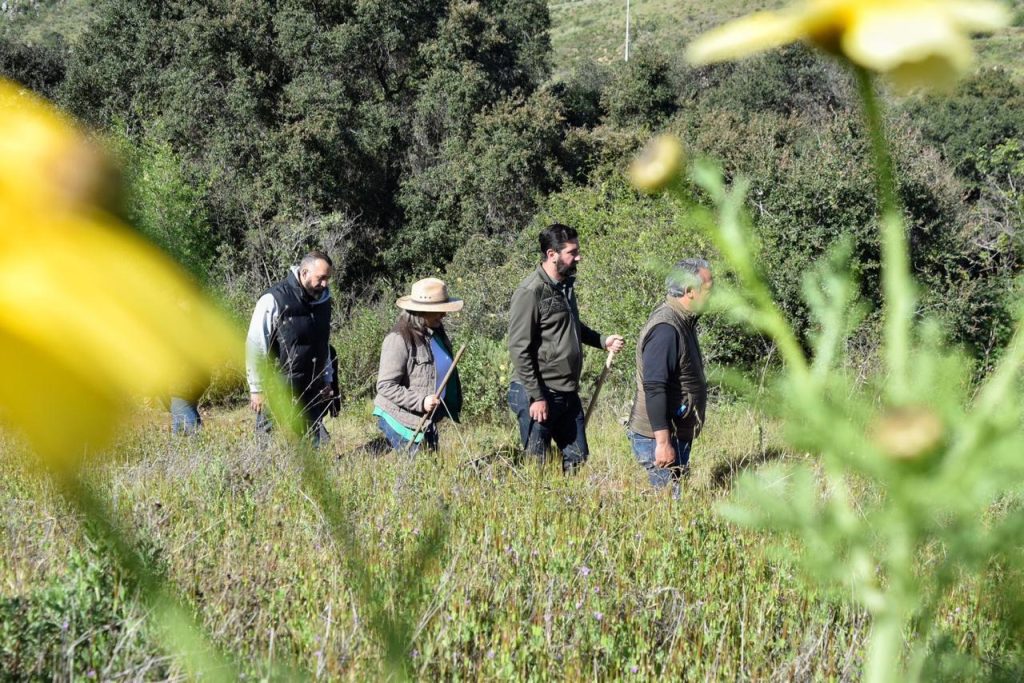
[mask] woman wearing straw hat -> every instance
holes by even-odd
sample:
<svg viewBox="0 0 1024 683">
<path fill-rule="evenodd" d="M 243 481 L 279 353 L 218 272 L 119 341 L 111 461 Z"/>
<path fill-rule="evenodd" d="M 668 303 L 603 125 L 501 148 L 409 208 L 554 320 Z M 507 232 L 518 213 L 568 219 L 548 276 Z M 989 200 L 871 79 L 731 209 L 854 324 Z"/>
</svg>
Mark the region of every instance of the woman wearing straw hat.
<svg viewBox="0 0 1024 683">
<path fill-rule="evenodd" d="M 377 381 L 374 414 L 378 419 L 378 424 L 390 446 L 396 450 L 407 448 L 422 418 L 436 406 L 433 420 L 416 438 L 416 442 L 409 450 L 413 454 L 424 441 L 429 449 L 436 450 L 438 445 L 437 421 L 448 415 L 457 422 L 461 405 L 461 386 L 456 368 L 439 398 L 436 393 L 453 362 L 453 348 L 441 322 L 447 313 L 462 310 L 463 300 L 448 297 L 446 283 L 436 278 L 425 278 L 412 285 L 411 294 L 398 299 L 395 304 L 402 309 L 394 327 L 383 340 Z"/>
</svg>

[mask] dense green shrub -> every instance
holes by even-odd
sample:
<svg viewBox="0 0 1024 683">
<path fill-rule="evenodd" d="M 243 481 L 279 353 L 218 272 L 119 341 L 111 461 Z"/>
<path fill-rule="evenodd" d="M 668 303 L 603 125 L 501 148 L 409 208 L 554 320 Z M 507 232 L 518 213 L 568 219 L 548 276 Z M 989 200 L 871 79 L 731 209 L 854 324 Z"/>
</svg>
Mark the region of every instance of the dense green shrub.
<svg viewBox="0 0 1024 683">
<path fill-rule="evenodd" d="M 459 364 L 459 374 L 463 392 L 462 419 L 495 418 L 503 418 L 507 410 L 506 395 L 510 377 L 510 363 L 507 348 L 504 342 L 469 333 L 457 337 L 454 341 L 455 347 L 466 344 L 466 350 Z"/>
<path fill-rule="evenodd" d="M 676 111 L 678 90 L 674 75 L 675 70 L 669 57 L 652 45 L 642 45 L 628 62 L 617 62 L 611 71 L 611 76 L 606 86 L 601 92 L 600 101 L 606 122 L 619 127 L 655 127 Z"/>
<path fill-rule="evenodd" d="M 67 45 L 60 36 L 54 36 L 53 40 L 42 44 L 25 44 L 0 32 L 0 75 L 15 81 L 47 97 L 53 97 L 65 76 Z"/>
<path fill-rule="evenodd" d="M 859 116 L 854 112 L 838 112 L 829 120 L 811 120 L 795 116 L 743 114 L 714 109 L 704 109 L 677 115 L 673 125 L 695 152 L 721 160 L 729 178 L 744 177 L 752 183 L 748 198 L 761 248 L 761 261 L 777 299 L 798 330 L 806 333 L 809 320 L 800 295 L 802 276 L 841 238 L 852 240 L 855 267 L 865 299 L 877 306 L 880 294 L 878 241 L 871 176 Z M 907 119 L 895 115 L 889 122 L 899 180 L 899 189 L 908 217 L 914 273 L 923 284 L 922 307 L 933 311 L 946 321 L 950 338 L 976 346 L 988 342 L 990 311 L 977 296 L 950 296 L 949 292 L 967 289 L 989 292 L 1004 291 L 1007 275 L 984 266 L 986 255 L 972 235 L 979 227 L 967 224 L 961 199 L 962 186 L 939 156 L 926 148 L 922 153 L 920 137 Z"/>
<path fill-rule="evenodd" d="M 602 94 L 608 86 L 611 76 L 609 68 L 590 59 L 577 66 L 566 76 L 552 83 L 549 89 L 562 101 L 566 114 L 566 123 L 571 127 L 593 127 L 599 124 L 604 114 L 601 101 Z"/>
<path fill-rule="evenodd" d="M 374 396 L 382 340 L 393 324 L 399 310 L 388 301 L 383 301 L 376 305 L 359 308 L 343 323 L 331 342 L 338 354 L 339 376 L 339 387 L 342 399 L 347 402 L 370 398 Z"/>
<path fill-rule="evenodd" d="M 61 91 L 63 101 L 77 114 L 101 128 L 121 119 L 133 140 L 159 120 L 164 138 L 204 187 L 203 207 L 224 257 L 224 275 L 255 296 L 271 273 L 323 239 L 335 243 L 344 254 L 335 279 L 344 284 L 368 284 L 385 268 L 410 270 L 425 261 L 444 262 L 448 243 L 443 238 L 408 244 L 395 260 L 394 240 L 431 233 L 430 191 L 406 220 L 400 190 L 411 177 L 438 167 L 442 177 L 452 175 L 449 150 L 464 150 L 456 159 L 487 159 L 494 176 L 481 169 L 481 182 L 455 188 L 468 196 L 454 199 L 454 214 L 443 210 L 438 222 L 454 217 L 473 230 L 504 229 L 532 211 L 536 194 L 549 190 L 543 174 L 523 173 L 546 163 L 551 143 L 528 149 L 525 158 L 508 147 L 524 132 L 518 121 L 550 122 L 547 112 L 517 115 L 516 108 L 534 106 L 531 97 L 549 71 L 548 15 L 544 2 L 406 2 L 402 0 L 368 3 L 345 0 L 326 4 L 307 0 L 269 5 L 261 0 L 165 3 L 105 0 L 96 7 L 96 18 L 73 47 Z M 514 181 L 520 202 L 495 203 L 493 188 Z M 476 120 L 481 110 L 497 105 L 493 116 Z"/>
<path fill-rule="evenodd" d="M 904 107 L 921 131 L 924 139 L 937 147 L 957 174 L 973 185 L 979 184 L 984 175 L 983 164 L 998 146 L 1010 140 L 1024 140 L 1024 121 L 1020 114 L 1024 106 L 1024 85 L 1006 69 L 993 68 L 982 70 L 962 83 L 953 95 L 935 96 L 908 100 Z"/>
<path fill-rule="evenodd" d="M 533 214 L 544 195 L 560 185 L 562 178 L 558 162 L 560 145 L 564 133 L 560 103 L 547 92 L 539 92 L 524 101 L 517 98 L 502 101 L 473 119 L 473 132 L 466 140 L 452 139 L 441 152 L 438 163 L 409 179 L 402 189 L 401 201 L 405 210 L 406 223 L 385 252 L 384 260 L 407 272 L 445 265 L 464 242 L 474 236 L 501 237 L 514 234 Z"/>
<path fill-rule="evenodd" d="M 147 135 L 136 143 L 123 136 L 113 138 L 114 146 L 121 158 L 126 190 L 126 217 L 133 226 L 160 247 L 201 281 L 210 281 L 210 269 L 214 261 L 216 245 L 212 237 L 202 201 L 206 188 L 197 185 L 197 180 L 189 177 L 179 158 L 168 144 L 151 135 Z"/>
<path fill-rule="evenodd" d="M 796 45 L 741 61 L 683 70 L 678 78 L 680 104 L 688 109 L 707 108 L 727 110 L 743 116 L 756 116 L 771 113 L 783 116 L 799 116 L 805 118 L 828 118 L 837 111 L 847 112 L 852 108 L 848 77 L 838 63 L 805 46 Z"/>
</svg>

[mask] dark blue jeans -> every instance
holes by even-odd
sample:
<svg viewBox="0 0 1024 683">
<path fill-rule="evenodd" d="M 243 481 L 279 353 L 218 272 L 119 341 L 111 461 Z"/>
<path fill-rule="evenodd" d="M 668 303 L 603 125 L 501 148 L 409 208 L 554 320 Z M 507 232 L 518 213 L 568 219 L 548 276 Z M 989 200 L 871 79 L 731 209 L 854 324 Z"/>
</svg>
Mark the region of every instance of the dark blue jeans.
<svg viewBox="0 0 1024 683">
<path fill-rule="evenodd" d="M 421 446 L 425 446 L 428 451 L 435 451 L 438 449 L 439 437 L 436 424 L 431 424 L 423 433 L 423 439 L 409 448 L 409 440 L 400 435 L 397 431 L 393 429 L 383 417 L 378 417 L 378 425 L 382 432 L 391 449 L 400 452 L 406 452 L 411 456 L 416 454 Z"/>
<path fill-rule="evenodd" d="M 200 416 L 197 410 L 196 404 L 180 397 L 171 397 L 170 405 L 171 419 L 172 417 L 171 430 L 173 434 L 191 435 L 198 431 L 202 423 Z"/>
<path fill-rule="evenodd" d="M 655 452 L 656 440 L 627 430 L 627 436 L 630 442 L 633 453 L 639 463 L 646 469 L 650 484 L 659 490 L 671 484 L 673 497 L 678 497 L 680 490 L 679 480 L 688 473 L 692 441 L 679 442 L 675 433 L 671 437 L 670 442 L 676 454 L 675 461 L 670 467 L 660 468 L 655 465 Z"/>
<path fill-rule="evenodd" d="M 522 444 L 527 455 L 543 465 L 546 461 L 547 452 L 553 440 L 561 452 L 563 472 L 572 472 L 584 463 L 590 454 L 584 427 L 584 412 L 578 393 L 544 390 L 548 408 L 548 420 L 543 423 L 536 422 L 529 415 L 530 399 L 527 391 L 521 384 L 514 382 L 509 386 L 508 401 L 511 409 L 517 416 Z"/>
</svg>

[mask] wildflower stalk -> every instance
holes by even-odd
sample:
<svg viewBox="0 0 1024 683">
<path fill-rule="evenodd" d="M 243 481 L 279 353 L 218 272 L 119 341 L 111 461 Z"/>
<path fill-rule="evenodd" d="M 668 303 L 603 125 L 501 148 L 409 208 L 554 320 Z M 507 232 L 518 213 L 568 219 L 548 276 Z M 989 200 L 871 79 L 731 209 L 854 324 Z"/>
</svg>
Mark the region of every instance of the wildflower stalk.
<svg viewBox="0 0 1024 683">
<path fill-rule="evenodd" d="M 891 155 L 885 134 L 880 105 L 871 73 L 862 67 L 853 67 L 864 111 L 875 169 L 876 182 L 881 218 L 881 239 L 883 272 L 885 352 L 890 378 L 888 389 L 891 398 L 898 402 L 906 398 L 909 390 L 907 364 L 910 353 L 911 325 L 915 303 L 909 267 L 909 256 L 901 206 L 898 198 Z"/>
<path fill-rule="evenodd" d="M 280 427 L 300 466 L 303 485 L 318 508 L 336 545 L 371 634 L 378 642 L 383 652 L 383 664 L 389 681 L 406 681 L 411 679 L 413 668 L 410 649 L 419 615 L 414 612 L 420 598 L 427 593 L 425 586 L 429 567 L 441 553 L 447 536 L 447 518 L 440 509 L 426 518 L 424 532 L 411 553 L 399 563 L 402 568 L 387 586 L 381 587 L 371 571 L 372 562 L 367 551 L 356 535 L 346 501 L 331 481 L 332 477 L 328 462 L 304 437 L 307 424 L 289 389 L 268 360 L 260 368 L 262 384 L 275 421 Z M 413 605 L 404 610 L 388 608 L 392 596 L 413 596 Z"/>
<path fill-rule="evenodd" d="M 137 544 L 129 532 L 120 525 L 108 505 L 89 488 L 77 473 L 53 476 L 62 494 L 84 515 L 89 527 L 101 536 L 113 559 L 135 584 L 140 596 L 151 611 L 165 641 L 180 658 L 191 680 L 228 681 L 239 680 L 239 671 L 234 662 L 217 649 L 199 625 L 190 610 L 177 599 L 167 579 L 154 570 L 137 549 Z"/>
<path fill-rule="evenodd" d="M 797 380 L 797 387 L 808 387 L 809 369 L 808 362 L 791 326 L 782 314 L 756 263 L 756 259 L 750 247 L 751 235 L 745 228 L 741 214 L 746 187 L 742 186 L 727 192 L 720 171 L 707 163 L 698 163 L 693 170 L 693 180 L 706 191 L 720 208 L 719 216 L 691 200 L 681 187 L 672 188 L 673 195 L 688 211 L 691 216 L 711 238 L 734 272 L 753 311 L 749 322 L 774 340 L 784 361 Z"/>
</svg>

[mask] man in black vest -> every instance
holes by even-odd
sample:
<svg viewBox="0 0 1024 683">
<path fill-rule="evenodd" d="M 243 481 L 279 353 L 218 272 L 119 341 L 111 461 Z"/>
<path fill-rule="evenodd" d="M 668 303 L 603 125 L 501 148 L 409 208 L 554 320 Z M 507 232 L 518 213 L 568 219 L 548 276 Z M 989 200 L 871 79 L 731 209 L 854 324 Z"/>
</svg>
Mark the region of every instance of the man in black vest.
<svg viewBox="0 0 1024 683">
<path fill-rule="evenodd" d="M 673 496 L 679 497 L 679 479 L 688 471 L 691 446 L 703 427 L 707 400 L 707 385 L 702 356 L 697 336 L 696 322 L 709 297 L 713 283 L 710 265 L 704 259 L 687 259 L 676 263 L 666 281 L 667 297 L 654 311 L 640 333 L 636 353 L 636 394 L 630 417 L 628 435 L 635 457 L 646 470 L 651 484 L 659 489 L 672 484 Z"/>
<path fill-rule="evenodd" d="M 316 446 L 328 439 L 322 420 L 330 405 L 333 375 L 329 346 L 331 307 L 329 285 L 333 264 L 325 253 L 314 251 L 306 255 L 297 267 L 292 268 L 286 279 L 274 284 L 259 298 L 253 313 L 247 338 L 247 376 L 250 387 L 250 405 L 257 416 L 256 427 L 258 433 L 270 432 L 271 424 L 266 413 L 258 369 L 261 359 L 269 354 L 288 383 L 306 418 L 309 428 L 308 435 Z"/>
</svg>

